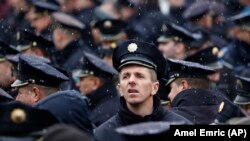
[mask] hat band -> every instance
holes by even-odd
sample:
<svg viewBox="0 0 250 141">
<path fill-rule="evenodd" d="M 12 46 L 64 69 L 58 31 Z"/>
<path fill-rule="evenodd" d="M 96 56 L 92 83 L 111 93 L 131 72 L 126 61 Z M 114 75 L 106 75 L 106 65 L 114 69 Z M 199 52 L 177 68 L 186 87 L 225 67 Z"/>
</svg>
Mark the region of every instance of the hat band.
<svg viewBox="0 0 250 141">
<path fill-rule="evenodd" d="M 150 69 L 154 69 L 155 71 L 154 67 L 145 63 L 140 62 L 136 61 L 128 61 L 128 62 L 121 64 L 118 69 L 120 70 L 123 66 L 127 65 L 132 64 L 140 65 L 146 67 Z"/>
</svg>

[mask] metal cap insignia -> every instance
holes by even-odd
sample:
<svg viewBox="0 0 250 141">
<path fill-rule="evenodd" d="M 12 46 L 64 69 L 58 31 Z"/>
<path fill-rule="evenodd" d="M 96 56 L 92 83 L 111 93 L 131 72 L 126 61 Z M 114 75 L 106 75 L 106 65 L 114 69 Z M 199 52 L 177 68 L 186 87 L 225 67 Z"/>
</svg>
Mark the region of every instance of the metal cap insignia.
<svg viewBox="0 0 250 141">
<path fill-rule="evenodd" d="M 135 52 L 136 51 L 138 47 L 136 43 L 132 43 L 128 45 L 128 51 L 131 52 Z"/>
<path fill-rule="evenodd" d="M 11 121 L 17 124 L 21 124 L 21 123 L 25 122 L 26 118 L 26 115 L 24 110 L 19 108 L 15 109 L 11 112 Z"/>
<path fill-rule="evenodd" d="M 107 28 L 111 28 L 112 26 L 111 20 L 110 22 L 109 20 L 104 22 L 104 27 Z"/>
<path fill-rule="evenodd" d="M 221 103 L 218 110 L 219 114 L 223 109 L 225 104 L 226 103 L 222 102 Z"/>
</svg>

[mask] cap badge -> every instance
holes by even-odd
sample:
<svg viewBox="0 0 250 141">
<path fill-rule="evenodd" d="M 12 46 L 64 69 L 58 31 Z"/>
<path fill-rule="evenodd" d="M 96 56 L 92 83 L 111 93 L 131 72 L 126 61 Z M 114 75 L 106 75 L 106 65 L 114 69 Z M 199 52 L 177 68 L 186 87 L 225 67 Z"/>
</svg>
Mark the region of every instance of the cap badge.
<svg viewBox="0 0 250 141">
<path fill-rule="evenodd" d="M 225 104 L 226 103 L 222 102 L 221 103 L 218 110 L 219 114 L 223 109 Z"/>
<path fill-rule="evenodd" d="M 212 50 L 212 54 L 214 55 L 218 55 L 219 53 L 219 49 L 216 47 L 215 46 Z"/>
<path fill-rule="evenodd" d="M 110 22 L 109 20 L 104 22 L 104 27 L 107 28 L 111 28 L 112 26 L 111 20 Z"/>
<path fill-rule="evenodd" d="M 166 32 L 168 29 L 166 25 L 167 24 L 163 24 L 161 30 L 163 31 L 161 32 Z"/>
<path fill-rule="evenodd" d="M 241 80 L 238 79 L 236 82 L 236 88 L 241 89 L 243 88 L 243 84 L 242 84 Z"/>
<path fill-rule="evenodd" d="M 37 46 L 37 42 L 35 40 L 33 43 L 32 41 L 32 46 Z"/>
<path fill-rule="evenodd" d="M 136 43 L 132 43 L 128 45 L 128 51 L 131 52 L 135 52 L 136 51 L 138 47 Z"/>
<path fill-rule="evenodd" d="M 26 118 L 26 115 L 24 110 L 19 108 L 15 109 L 11 112 L 11 121 L 17 124 L 21 124 L 21 123 L 25 122 Z"/>
<path fill-rule="evenodd" d="M 20 40 L 20 35 L 21 37 L 20 32 L 17 32 L 16 36 L 16 40 Z"/>
</svg>

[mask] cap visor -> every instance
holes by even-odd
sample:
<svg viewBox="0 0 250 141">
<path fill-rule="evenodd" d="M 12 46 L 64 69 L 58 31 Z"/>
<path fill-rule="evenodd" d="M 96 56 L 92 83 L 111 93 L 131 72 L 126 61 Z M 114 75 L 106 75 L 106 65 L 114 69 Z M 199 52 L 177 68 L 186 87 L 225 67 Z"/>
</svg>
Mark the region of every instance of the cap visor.
<svg viewBox="0 0 250 141">
<path fill-rule="evenodd" d="M 237 95 L 234 101 L 235 104 L 242 105 L 250 104 L 250 97 L 246 97 L 239 95 Z"/>
<path fill-rule="evenodd" d="M 120 70 L 123 66 L 134 64 L 146 67 L 152 69 L 157 69 L 155 64 L 151 61 L 143 57 L 137 56 L 130 56 L 125 59 L 121 60 L 121 64 L 118 69 Z"/>
<path fill-rule="evenodd" d="M 28 82 L 24 82 L 20 80 L 16 80 L 12 85 L 11 83 L 11 87 L 20 87 L 30 84 Z"/>
</svg>

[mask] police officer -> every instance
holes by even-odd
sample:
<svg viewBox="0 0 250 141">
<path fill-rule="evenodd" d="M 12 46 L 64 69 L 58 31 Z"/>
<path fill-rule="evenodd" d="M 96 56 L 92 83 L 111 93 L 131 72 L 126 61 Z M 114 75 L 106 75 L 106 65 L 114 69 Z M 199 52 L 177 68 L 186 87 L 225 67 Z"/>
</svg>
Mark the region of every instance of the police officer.
<svg viewBox="0 0 250 141">
<path fill-rule="evenodd" d="M 157 41 L 158 43 L 158 48 L 162 53 L 164 57 L 164 58 L 181 59 L 181 60 L 185 58 L 188 53 L 190 49 L 190 44 L 191 42 L 196 40 L 201 37 L 199 35 L 197 36 L 186 29 L 182 27 L 172 23 L 166 23 L 161 25 L 163 26 L 161 27 L 162 31 L 162 35 L 158 37 Z"/>
<path fill-rule="evenodd" d="M 30 9 L 29 18 L 31 26 L 34 28 L 37 35 L 40 35 L 44 37 L 49 40 L 52 40 L 52 25 L 53 21 L 51 15 L 52 12 L 54 12 L 58 11 L 58 6 L 52 3 L 39 1 L 32 1 L 32 6 L 34 7 Z"/>
<path fill-rule="evenodd" d="M 231 27 L 229 31 L 229 35 L 234 39 L 232 44 L 228 46 L 225 48 L 226 52 L 224 54 L 223 59 L 225 63 L 225 66 L 232 70 L 236 74 L 240 74 L 244 69 L 244 68 L 249 66 L 250 59 L 247 52 L 249 52 L 249 44 L 250 46 L 249 38 L 248 33 L 249 35 L 250 12 L 246 12 L 248 13 L 241 13 L 231 17 L 227 20 L 235 23 L 235 26 Z M 240 68 L 242 67 L 243 69 Z"/>
<path fill-rule="evenodd" d="M 185 125 L 191 123 L 184 118 L 171 112 L 165 112 L 160 105 L 160 101 L 156 95 L 159 88 L 159 84 L 158 80 L 164 75 L 165 67 L 165 60 L 164 58 L 154 45 L 145 42 L 134 40 L 130 40 L 123 43 L 121 47 L 115 49 L 113 56 L 113 67 L 119 71 L 119 77 L 118 88 L 121 95 L 120 101 L 119 112 L 114 116 L 96 129 L 95 134 L 97 140 L 104 141 L 109 140 L 112 138 L 119 141 L 121 137 L 116 133 L 114 132 L 115 128 L 127 125 L 129 125 L 141 122 L 156 121 L 184 121 Z"/>
<path fill-rule="evenodd" d="M 90 106 L 90 118 L 94 125 L 97 127 L 114 115 L 117 113 L 119 105 L 119 97 L 113 77 L 117 75 L 117 71 L 112 67 L 105 63 L 102 59 L 98 57 L 93 54 L 88 53 L 84 53 L 86 60 L 83 65 L 81 72 L 76 76 L 80 79 L 78 83 L 78 86 L 81 93 L 89 98 Z"/>
<path fill-rule="evenodd" d="M 53 60 L 56 64 L 62 68 L 63 68 L 69 72 L 73 71 L 74 69 L 78 69 L 81 67 L 79 62 L 83 51 L 90 51 L 91 49 L 85 45 L 83 41 L 81 39 L 81 33 L 83 33 L 85 28 L 85 25 L 75 18 L 69 15 L 63 13 L 57 12 L 52 15 L 55 21 L 54 26 L 55 26 L 53 30 L 53 42 L 57 51 L 55 52 Z"/>
<path fill-rule="evenodd" d="M 39 101 L 47 96 L 56 92 L 59 91 L 59 85 L 63 82 L 68 80 L 68 78 L 63 74 L 56 69 L 52 67 L 46 63 L 42 62 L 39 60 L 35 60 L 28 56 L 22 55 L 19 57 L 18 70 L 18 79 L 10 86 L 18 88 L 18 94 L 16 98 L 16 100 L 17 100 L 30 105 L 34 105 Z"/>
<path fill-rule="evenodd" d="M 10 61 L 5 57 L 9 55 L 14 55 L 20 53 L 14 47 L 10 46 L 4 42 L 2 41 L 0 41 L 0 70 L 1 68 L 0 77 L 0 88 L 1 88 L 13 96 L 15 95 L 15 90 L 11 88 L 11 86 L 10 85 L 15 81 L 16 77 L 14 74 L 14 67 Z"/>
<path fill-rule="evenodd" d="M 230 70 L 229 72 L 228 69 L 224 68 L 223 63 L 220 61 L 219 56 L 220 52 L 218 47 L 216 46 L 211 46 L 204 49 L 202 49 L 196 53 L 185 58 L 186 61 L 190 61 L 202 64 L 203 65 L 207 66 L 215 70 L 216 71 L 215 73 L 208 76 L 211 82 L 211 89 L 221 91 L 227 97 L 232 100 L 235 98 L 235 79 Z"/>
<path fill-rule="evenodd" d="M 33 32 L 24 30 L 20 30 L 17 34 L 17 42 L 18 40 L 17 50 L 21 52 L 23 54 L 36 56 L 46 58 L 50 60 L 51 60 L 50 57 L 53 45 L 53 42 L 50 41 L 46 39 L 40 35 L 36 35 Z"/>
<path fill-rule="evenodd" d="M 236 78 L 236 89 L 237 95 L 234 100 L 234 103 L 238 105 L 245 111 L 248 116 L 250 115 L 250 104 L 249 91 L 248 87 L 250 82 L 250 79 L 246 77 L 240 76 L 236 76 L 237 80 Z"/>
<path fill-rule="evenodd" d="M 53 67 L 42 61 L 26 55 L 20 55 L 19 59 L 18 68 L 18 79 L 11 85 L 18 88 L 18 94 L 16 100 L 29 105 L 48 110 L 62 123 L 71 124 L 91 134 L 92 134 L 92 125 L 89 119 L 88 114 L 88 108 L 86 98 L 82 97 L 78 92 L 73 90 L 69 90 L 61 91 L 59 87 L 61 83 L 66 81 L 69 79 L 65 75 Z"/>
<path fill-rule="evenodd" d="M 169 79 L 166 86 L 170 89 L 170 94 L 169 92 L 168 97 L 171 102 L 171 106 L 170 111 L 174 111 L 179 114 L 193 122 L 195 124 L 208 124 L 212 123 L 216 116 L 218 107 L 223 98 L 220 93 L 217 93 L 209 90 L 209 82 L 210 82 L 207 78 L 208 75 L 215 73 L 215 71 L 205 66 L 196 63 L 185 61 L 175 60 L 169 59 L 168 62 L 170 66 L 170 72 Z"/>
<path fill-rule="evenodd" d="M 126 33 L 125 31 L 127 24 L 124 22 L 120 20 L 110 19 L 106 19 L 98 21 L 97 21 L 94 26 L 94 28 L 98 28 L 100 32 L 100 44 L 97 49 L 97 52 L 101 58 L 103 58 L 105 62 L 112 66 L 112 58 L 113 50 L 117 47 L 118 47 L 119 42 L 125 41 L 128 38 Z"/>
<path fill-rule="evenodd" d="M 216 42 L 220 47 L 223 46 L 227 45 L 227 42 L 224 36 L 222 35 L 225 35 L 226 28 L 227 26 L 225 25 L 220 28 L 221 29 L 225 29 L 221 31 L 216 31 L 217 27 L 218 28 L 215 21 L 216 14 L 215 9 L 216 9 L 214 5 L 216 5 L 217 2 L 207 1 L 196 1 L 188 7 L 183 13 L 183 17 L 189 21 L 185 26 L 186 27 L 190 30 L 192 31 L 196 31 L 198 29 L 202 29 L 208 31 L 211 35 L 211 37 L 212 41 Z M 225 33 L 220 33 L 223 32 Z"/>
</svg>

